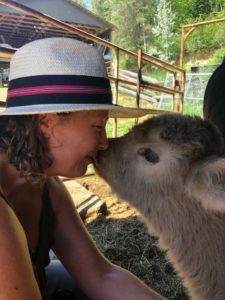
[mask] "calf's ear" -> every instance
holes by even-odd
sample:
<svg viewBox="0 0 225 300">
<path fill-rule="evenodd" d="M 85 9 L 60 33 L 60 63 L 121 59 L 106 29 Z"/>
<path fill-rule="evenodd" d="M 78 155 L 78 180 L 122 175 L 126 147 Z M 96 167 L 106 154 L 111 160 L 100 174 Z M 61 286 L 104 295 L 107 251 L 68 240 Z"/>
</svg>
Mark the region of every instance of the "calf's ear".
<svg viewBox="0 0 225 300">
<path fill-rule="evenodd" d="M 220 212 L 225 212 L 225 158 L 216 158 L 214 159 L 198 163 L 192 167 L 186 179 L 186 183 L 185 185 L 186 191 L 190 196 L 198 201 L 208 210 Z"/>
</svg>

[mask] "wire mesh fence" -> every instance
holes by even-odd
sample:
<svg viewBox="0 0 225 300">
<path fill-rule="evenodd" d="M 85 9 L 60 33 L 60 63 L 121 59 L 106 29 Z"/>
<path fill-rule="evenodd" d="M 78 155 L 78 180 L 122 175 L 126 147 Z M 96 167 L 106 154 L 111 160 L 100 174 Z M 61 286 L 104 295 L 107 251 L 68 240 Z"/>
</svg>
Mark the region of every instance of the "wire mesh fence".
<svg viewBox="0 0 225 300">
<path fill-rule="evenodd" d="M 186 76 L 184 96 L 183 109 L 183 113 L 186 114 L 194 115 L 198 115 L 202 116 L 203 104 L 204 95 L 205 91 L 208 81 L 212 74 L 212 72 L 208 72 L 206 73 L 203 72 L 199 73 L 187 73 Z M 171 97 L 166 95 L 161 95 L 159 102 L 159 108 L 166 110 L 168 110 L 171 104 Z M 165 86 L 169 85 L 172 79 L 172 76 L 168 74 L 165 81 Z"/>
<path fill-rule="evenodd" d="M 186 73 L 186 77 L 184 97 L 183 108 L 183 114 L 203 116 L 203 102 L 205 90 L 209 79 L 212 75 L 212 71 L 211 72 L 200 72 Z M 141 90 L 141 96 L 140 107 L 144 108 L 148 108 L 166 111 L 171 111 L 172 102 L 175 108 L 178 103 L 178 96 L 173 99 L 171 95 L 151 91 L 151 94 L 148 93 L 147 98 L 145 90 Z M 123 86 L 119 88 L 120 96 L 119 98 L 121 102 L 118 104 L 135 107 L 136 105 L 136 96 L 135 90 L 130 90 L 126 87 L 124 90 Z M 127 132 L 136 122 L 136 120 L 127 119 L 121 120 L 117 119 L 117 136 L 120 136 Z M 164 81 L 157 84 L 161 84 L 165 86 L 171 86 L 171 82 L 173 79 L 171 74 L 167 74 Z M 109 136 L 114 136 L 113 130 L 114 126 L 113 120 L 109 120 L 108 129 Z M 142 118 L 138 121 L 141 122 Z"/>
</svg>

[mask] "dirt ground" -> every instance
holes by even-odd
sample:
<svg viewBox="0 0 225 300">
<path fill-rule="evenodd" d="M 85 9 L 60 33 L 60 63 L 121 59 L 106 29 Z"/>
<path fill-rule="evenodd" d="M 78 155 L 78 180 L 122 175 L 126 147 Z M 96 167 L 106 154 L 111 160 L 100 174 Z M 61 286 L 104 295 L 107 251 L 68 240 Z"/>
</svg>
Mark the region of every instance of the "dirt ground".
<svg viewBox="0 0 225 300">
<path fill-rule="evenodd" d="M 181 282 L 177 277 L 171 265 L 165 258 L 165 253 L 160 250 L 157 245 L 157 239 L 148 234 L 146 228 L 137 212 L 126 203 L 118 199 L 116 195 L 112 194 L 110 187 L 100 178 L 95 175 L 77 179 L 77 181 L 93 193 L 97 195 L 102 201 L 106 202 L 107 210 L 100 213 L 95 213 L 86 218 L 85 223 L 89 231 L 99 248 L 109 260 L 129 270 L 151 287 L 167 298 L 175 300 L 188 300 Z"/>
</svg>

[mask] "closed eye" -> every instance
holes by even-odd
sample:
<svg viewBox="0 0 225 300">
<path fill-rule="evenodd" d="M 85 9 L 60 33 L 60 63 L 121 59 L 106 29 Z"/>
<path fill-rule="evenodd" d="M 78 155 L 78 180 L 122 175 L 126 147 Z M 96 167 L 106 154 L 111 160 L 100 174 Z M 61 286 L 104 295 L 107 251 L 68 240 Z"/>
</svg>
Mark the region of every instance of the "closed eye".
<svg viewBox="0 0 225 300">
<path fill-rule="evenodd" d="M 93 125 L 93 129 L 94 127 L 98 132 L 102 132 L 105 128 L 105 126 L 103 125 Z"/>
<path fill-rule="evenodd" d="M 104 126 L 100 125 L 96 125 L 94 126 L 98 131 L 102 131 L 104 128 Z"/>
</svg>

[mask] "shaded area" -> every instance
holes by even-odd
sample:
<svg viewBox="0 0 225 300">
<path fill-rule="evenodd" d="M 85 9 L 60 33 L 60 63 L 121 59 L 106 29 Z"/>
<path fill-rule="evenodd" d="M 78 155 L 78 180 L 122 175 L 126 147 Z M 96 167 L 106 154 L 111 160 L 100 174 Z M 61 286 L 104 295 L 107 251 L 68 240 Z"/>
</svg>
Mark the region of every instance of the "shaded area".
<svg viewBox="0 0 225 300">
<path fill-rule="evenodd" d="M 180 280 L 177 277 L 171 265 L 165 258 L 165 253 L 160 250 L 157 245 L 157 239 L 149 235 L 145 226 L 139 219 L 137 216 L 125 218 L 126 219 L 110 219 L 100 216 L 88 224 L 87 227 L 99 248 L 109 260 L 122 267 L 130 271 L 138 277 L 142 279 L 145 283 L 169 299 L 178 300 L 184 300 L 188 299 Z"/>
</svg>

